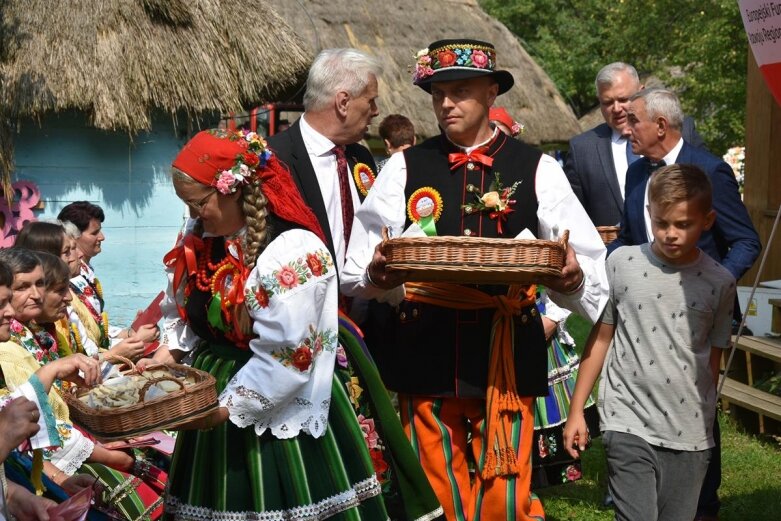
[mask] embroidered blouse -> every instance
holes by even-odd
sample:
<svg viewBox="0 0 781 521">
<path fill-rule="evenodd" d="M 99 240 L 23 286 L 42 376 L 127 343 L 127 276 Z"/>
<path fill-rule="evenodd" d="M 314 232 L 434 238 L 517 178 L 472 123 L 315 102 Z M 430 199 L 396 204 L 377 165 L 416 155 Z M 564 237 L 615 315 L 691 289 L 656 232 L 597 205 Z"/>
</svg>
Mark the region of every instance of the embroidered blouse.
<svg viewBox="0 0 781 521">
<path fill-rule="evenodd" d="M 301 229 L 291 229 L 280 234 L 262 252 L 246 281 L 244 291 L 245 304 L 252 320 L 254 336 L 249 342 L 251 357 L 229 382 L 219 398 L 220 405 L 228 408 L 230 420 L 239 427 L 253 426 L 258 436 L 269 430 L 276 438 L 287 439 L 303 432 L 319 438 L 326 430 L 337 344 L 338 316 L 337 279 L 334 263 L 325 244 L 312 233 Z M 202 338 L 219 342 L 219 338 L 208 339 L 210 329 L 189 314 L 186 321 L 181 318 L 177 304 L 184 305 L 182 288 L 173 296 L 173 269 L 169 269 L 169 289 L 162 305 L 165 321 L 163 343 L 173 350 L 192 351 Z M 227 255 L 240 256 L 235 247 L 228 249 Z"/>
</svg>

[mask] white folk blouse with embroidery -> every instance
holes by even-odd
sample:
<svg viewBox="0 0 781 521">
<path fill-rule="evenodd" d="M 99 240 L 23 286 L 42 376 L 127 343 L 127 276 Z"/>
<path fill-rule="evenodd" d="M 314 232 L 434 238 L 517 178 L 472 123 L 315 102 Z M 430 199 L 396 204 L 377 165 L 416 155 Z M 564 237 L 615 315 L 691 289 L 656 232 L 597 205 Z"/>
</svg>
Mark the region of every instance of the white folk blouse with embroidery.
<svg viewBox="0 0 781 521">
<path fill-rule="evenodd" d="M 251 358 L 233 377 L 219 397 L 220 405 L 229 409 L 230 421 L 240 427 L 253 426 L 259 436 L 268 429 L 278 439 L 292 438 L 302 432 L 318 437 L 325 434 L 337 345 L 338 319 L 337 280 L 335 266 L 325 244 L 312 233 L 305 230 L 296 229 L 285 232 L 272 241 L 261 254 L 245 285 L 245 300 L 257 337 L 250 341 Z M 199 340 L 190 327 L 179 318 L 172 292 L 172 273 L 170 269 L 168 294 L 162 305 L 166 323 L 164 341 L 171 350 L 191 351 Z"/>
</svg>

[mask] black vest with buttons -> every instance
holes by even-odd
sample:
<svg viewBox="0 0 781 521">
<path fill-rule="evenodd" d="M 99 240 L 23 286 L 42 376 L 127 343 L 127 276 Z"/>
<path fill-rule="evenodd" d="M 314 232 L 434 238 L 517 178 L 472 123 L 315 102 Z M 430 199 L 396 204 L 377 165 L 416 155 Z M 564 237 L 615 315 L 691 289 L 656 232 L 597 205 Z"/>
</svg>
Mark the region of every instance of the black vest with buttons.
<svg viewBox="0 0 781 521">
<path fill-rule="evenodd" d="M 461 311 L 404 300 L 397 308 L 373 302 L 370 309 L 366 340 L 388 389 L 407 394 L 472 398 L 485 398 L 494 309 Z M 429 187 L 435 189 L 443 198 L 442 216 L 436 223 L 437 235 L 469 236 L 513 238 L 526 228 L 537 236 L 538 230 L 535 178 L 541 152 L 500 132 L 483 153 L 494 160 L 491 168 L 476 162 L 451 169 L 448 154 L 462 151 L 440 135 L 404 151 L 407 168 L 406 201 L 418 188 Z M 547 352 L 541 320 L 535 306 L 528 306 L 515 319 L 515 351 L 517 390 L 522 397 L 547 394 Z M 521 181 L 511 199 L 516 200 L 500 235 L 495 221 L 486 213 L 466 214 L 460 206 L 474 200 L 475 195 L 465 190 L 469 183 L 486 193 L 497 171 L 505 188 Z M 478 286 L 479 290 L 493 295 L 506 293 L 507 286 Z"/>
</svg>

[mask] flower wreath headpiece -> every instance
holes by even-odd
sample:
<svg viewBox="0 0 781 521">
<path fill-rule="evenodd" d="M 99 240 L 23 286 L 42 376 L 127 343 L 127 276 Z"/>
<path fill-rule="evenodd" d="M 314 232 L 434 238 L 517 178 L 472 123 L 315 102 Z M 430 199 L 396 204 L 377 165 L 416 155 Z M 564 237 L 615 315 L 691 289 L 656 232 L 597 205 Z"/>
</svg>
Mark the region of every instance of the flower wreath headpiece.
<svg viewBox="0 0 781 521">
<path fill-rule="evenodd" d="M 200 183 L 213 187 L 222 194 L 234 193 L 242 186 L 255 180 L 257 170 L 265 166 L 272 154 L 263 138 L 256 133 L 243 130 L 234 131 L 223 129 L 210 129 L 196 135 L 183 149 L 173 163 L 174 167 L 183 171 Z"/>
</svg>

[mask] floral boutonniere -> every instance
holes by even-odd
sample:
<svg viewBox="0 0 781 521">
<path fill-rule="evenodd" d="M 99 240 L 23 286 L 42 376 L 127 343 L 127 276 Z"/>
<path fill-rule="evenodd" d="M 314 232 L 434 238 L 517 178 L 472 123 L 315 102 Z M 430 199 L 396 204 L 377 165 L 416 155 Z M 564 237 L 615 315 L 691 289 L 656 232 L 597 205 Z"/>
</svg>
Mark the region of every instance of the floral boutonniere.
<svg viewBox="0 0 781 521">
<path fill-rule="evenodd" d="M 510 207 L 516 203 L 515 199 L 510 199 L 516 190 L 521 181 L 517 181 L 512 185 L 508 187 L 504 187 L 499 172 L 494 172 L 494 179 L 485 193 L 481 192 L 479 188 L 472 184 L 467 185 L 466 190 L 475 195 L 475 202 L 462 205 L 464 212 L 468 214 L 479 212 L 488 212 L 490 219 L 497 219 L 497 231 L 500 235 L 503 234 L 502 223 L 507 220 L 507 215 L 515 210 Z"/>
</svg>

